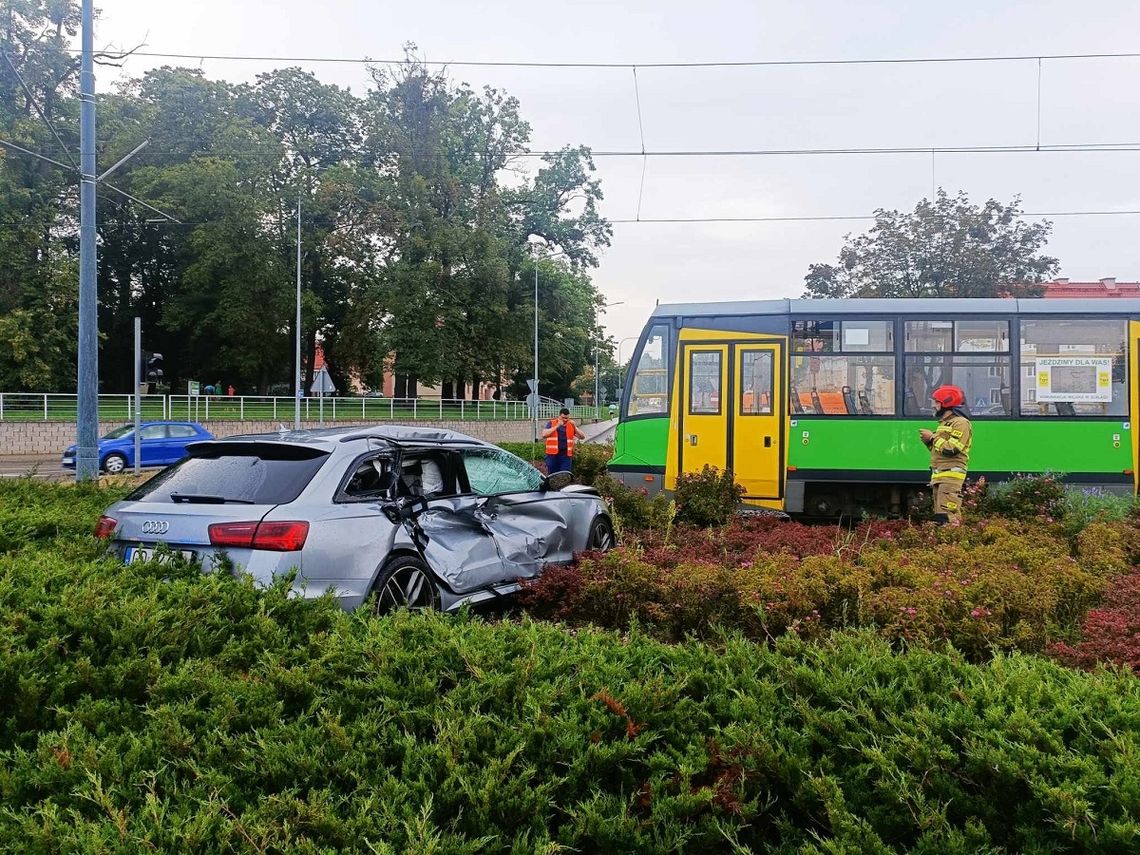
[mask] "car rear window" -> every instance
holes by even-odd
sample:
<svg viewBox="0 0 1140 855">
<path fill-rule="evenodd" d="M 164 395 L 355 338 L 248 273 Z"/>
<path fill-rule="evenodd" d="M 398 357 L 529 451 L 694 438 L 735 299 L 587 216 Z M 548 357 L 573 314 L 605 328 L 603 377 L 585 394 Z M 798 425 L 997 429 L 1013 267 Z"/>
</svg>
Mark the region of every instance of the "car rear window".
<svg viewBox="0 0 1140 855">
<path fill-rule="evenodd" d="M 209 496 L 231 501 L 258 504 L 282 504 L 294 501 L 329 457 L 328 452 L 301 446 L 241 442 L 237 443 L 204 443 L 190 446 L 188 458 L 155 476 L 128 496 L 128 500 L 175 503 L 170 494 L 182 496 Z"/>
</svg>

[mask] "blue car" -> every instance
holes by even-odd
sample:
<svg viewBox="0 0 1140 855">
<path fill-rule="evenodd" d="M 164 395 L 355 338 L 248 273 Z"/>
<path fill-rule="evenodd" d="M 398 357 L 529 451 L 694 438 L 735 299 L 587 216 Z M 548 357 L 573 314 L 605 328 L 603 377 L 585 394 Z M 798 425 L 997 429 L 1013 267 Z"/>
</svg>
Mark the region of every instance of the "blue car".
<svg viewBox="0 0 1140 855">
<path fill-rule="evenodd" d="M 190 443 L 214 439 L 213 435 L 198 423 L 182 421 L 141 422 L 140 429 L 140 466 L 147 467 L 163 466 L 178 462 L 187 456 L 186 446 Z M 99 468 L 109 474 L 117 474 L 134 465 L 134 425 L 125 425 L 108 432 L 98 443 Z M 74 469 L 76 465 L 76 447 L 73 443 L 64 451 L 61 461 L 62 467 Z"/>
</svg>

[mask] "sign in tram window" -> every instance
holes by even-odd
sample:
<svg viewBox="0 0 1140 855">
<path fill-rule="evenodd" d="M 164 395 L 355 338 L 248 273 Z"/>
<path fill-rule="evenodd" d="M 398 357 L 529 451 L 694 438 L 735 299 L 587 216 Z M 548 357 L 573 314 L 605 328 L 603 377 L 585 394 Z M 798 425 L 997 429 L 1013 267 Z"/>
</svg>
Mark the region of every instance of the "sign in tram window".
<svg viewBox="0 0 1140 855">
<path fill-rule="evenodd" d="M 773 379 L 773 356 L 771 351 L 743 350 L 741 354 L 740 403 L 740 415 L 767 415 L 772 413 Z"/>
<path fill-rule="evenodd" d="M 690 354 L 689 391 L 689 413 L 693 415 L 715 415 L 720 413 L 721 389 L 721 353 L 717 351 L 697 351 Z"/>
<path fill-rule="evenodd" d="M 1111 357 L 1055 357 L 1036 359 L 1037 373 L 1036 402 L 1111 402 L 1113 397 L 1111 378 L 1113 361 Z"/>
<path fill-rule="evenodd" d="M 1026 378 L 1021 387 L 1020 413 L 1024 416 L 1063 416 L 1072 417 L 1125 416 L 1130 411 L 1126 367 L 1126 322 L 1122 320 L 1089 318 L 1023 319 L 1020 325 L 1021 361 L 1026 370 Z"/>
</svg>

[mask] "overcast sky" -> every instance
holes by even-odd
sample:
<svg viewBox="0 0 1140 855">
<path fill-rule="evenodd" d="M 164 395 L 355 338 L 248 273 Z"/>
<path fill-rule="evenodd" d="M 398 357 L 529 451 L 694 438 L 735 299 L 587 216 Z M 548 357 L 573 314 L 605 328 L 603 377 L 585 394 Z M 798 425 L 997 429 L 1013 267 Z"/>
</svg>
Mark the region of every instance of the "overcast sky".
<svg viewBox="0 0 1140 855">
<path fill-rule="evenodd" d="M 373 0 L 198 0 L 175 3 L 150 0 L 102 0 L 95 46 L 147 44 L 146 50 L 187 54 L 400 58 L 403 42 L 416 42 L 427 61 L 552 61 L 629 63 L 1109 53 L 1137 51 L 1140 3 L 1117 0 L 1091 2 L 971 0 L 937 4 L 900 0 L 757 2 L 646 0 L 513 3 L 502 0 L 378 3 Z M 638 70 L 646 150 L 766 149 L 1037 144 L 1037 62 Z M 649 158 L 640 217 L 864 216 L 879 207 L 910 209 L 936 185 L 980 200 L 1021 195 L 1026 211 L 1140 210 L 1140 151 L 1105 153 L 938 154 L 873 155 Z M 594 278 L 608 300 L 625 302 L 607 311 L 607 330 L 618 340 L 638 333 L 655 302 L 799 297 L 808 264 L 835 260 L 845 233 L 867 227 L 861 221 L 728 224 L 619 224 Z M 491 84 L 519 98 L 537 150 L 584 143 L 597 150 L 641 150 L 632 70 L 530 69 L 453 66 L 451 76 L 474 85 Z M 1140 143 L 1140 59 L 1046 60 L 1042 70 L 1040 130 L 1041 144 Z M 1140 216 L 1057 217 L 1049 249 L 1072 279 L 1140 279 Z M 630 219 L 637 215 L 641 158 L 598 158 L 607 218 Z M 363 65 L 291 63 L 362 94 L 368 83 Z M 275 64 L 207 60 L 200 64 L 210 77 L 247 81 Z M 137 76 L 163 60 L 131 58 L 125 72 Z M 98 68 L 97 88 L 109 89 L 114 72 Z"/>
</svg>

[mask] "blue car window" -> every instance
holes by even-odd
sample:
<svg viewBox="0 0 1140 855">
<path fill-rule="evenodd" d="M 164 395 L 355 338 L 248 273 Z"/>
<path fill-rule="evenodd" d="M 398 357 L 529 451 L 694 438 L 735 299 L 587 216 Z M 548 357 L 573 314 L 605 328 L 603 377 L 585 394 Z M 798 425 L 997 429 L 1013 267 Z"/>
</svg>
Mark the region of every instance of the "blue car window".
<svg viewBox="0 0 1140 855">
<path fill-rule="evenodd" d="M 166 425 L 149 425 L 141 428 L 139 437 L 143 440 L 166 439 Z"/>
<path fill-rule="evenodd" d="M 168 435 L 172 438 L 193 438 L 199 436 L 196 430 L 192 427 L 188 425 L 168 425 Z"/>
</svg>

